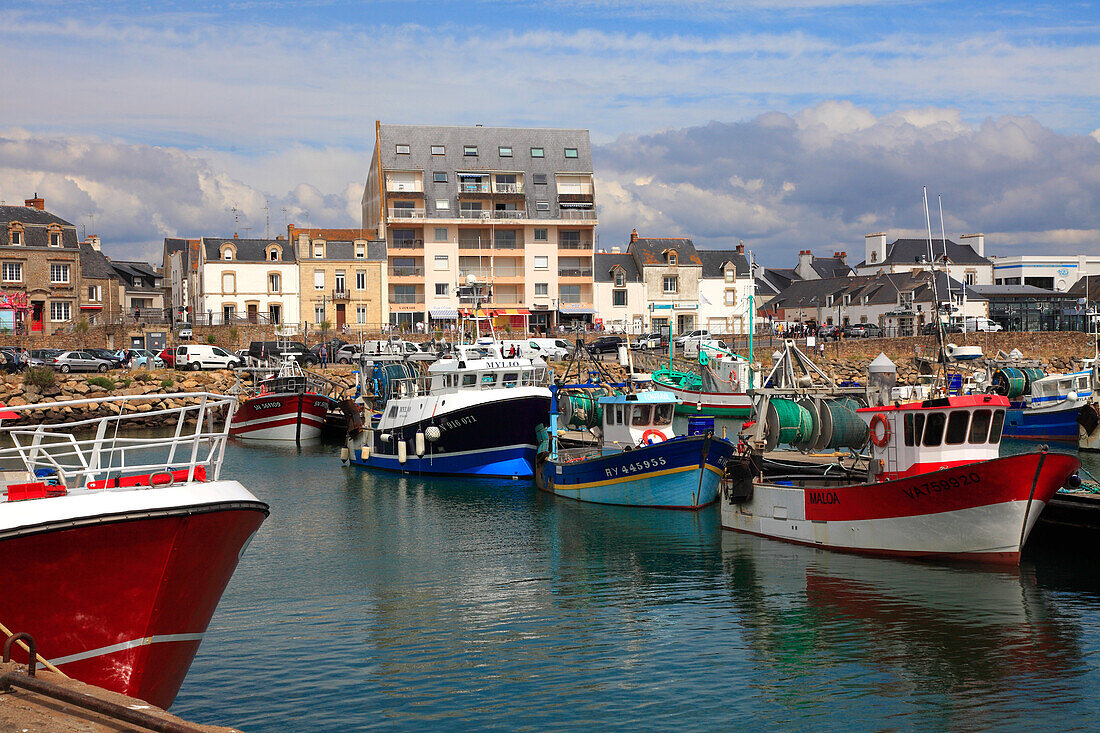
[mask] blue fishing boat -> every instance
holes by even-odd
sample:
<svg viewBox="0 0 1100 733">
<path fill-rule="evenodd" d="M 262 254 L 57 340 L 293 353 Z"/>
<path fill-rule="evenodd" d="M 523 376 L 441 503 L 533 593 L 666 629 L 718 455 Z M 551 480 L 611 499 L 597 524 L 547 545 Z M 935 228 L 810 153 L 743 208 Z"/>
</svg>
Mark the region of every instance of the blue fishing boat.
<svg viewBox="0 0 1100 733">
<path fill-rule="evenodd" d="M 726 464 L 736 450 L 734 444 L 709 432 L 696 435 L 676 436 L 673 429 L 674 410 L 681 400 L 668 393 L 655 391 L 605 396 L 599 399 L 599 443 L 595 447 L 558 448 L 556 394 L 551 415 L 551 431 L 536 467 L 536 483 L 541 490 L 581 501 L 617 505 L 693 509 L 705 506 L 715 501 Z"/>
<path fill-rule="evenodd" d="M 1011 406 L 1007 413 L 1003 433 L 1004 437 L 1020 440 L 1077 443 L 1079 436 L 1078 416 L 1081 408 L 1089 402 L 1092 394 L 1090 371 L 1044 376 L 1039 369 L 1002 368 L 997 374 L 994 383 L 996 390 L 1009 397 Z M 1021 381 L 1017 375 L 1025 376 L 1024 389 L 1016 385 Z"/>
</svg>

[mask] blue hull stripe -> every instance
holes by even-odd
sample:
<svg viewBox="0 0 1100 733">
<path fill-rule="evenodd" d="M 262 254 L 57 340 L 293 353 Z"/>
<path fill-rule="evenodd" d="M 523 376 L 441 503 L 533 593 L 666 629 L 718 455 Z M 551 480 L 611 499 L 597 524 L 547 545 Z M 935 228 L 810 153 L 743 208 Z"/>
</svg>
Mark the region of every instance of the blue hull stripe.
<svg viewBox="0 0 1100 733">
<path fill-rule="evenodd" d="M 440 454 L 423 456 L 409 455 L 403 465 L 396 457 L 371 454 L 365 462 L 357 451 L 352 453 L 351 463 L 358 466 L 410 473 L 438 475 L 469 475 L 486 477 L 529 478 L 534 476 L 535 448 L 527 446 L 490 449 L 456 455 Z"/>
</svg>

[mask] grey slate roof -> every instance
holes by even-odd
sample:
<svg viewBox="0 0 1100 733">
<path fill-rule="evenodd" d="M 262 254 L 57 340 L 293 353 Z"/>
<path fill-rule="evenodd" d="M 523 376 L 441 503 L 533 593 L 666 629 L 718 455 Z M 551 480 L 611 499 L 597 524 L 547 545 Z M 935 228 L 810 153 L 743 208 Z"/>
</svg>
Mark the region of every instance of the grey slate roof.
<svg viewBox="0 0 1100 733">
<path fill-rule="evenodd" d="M 812 261 L 811 265 L 815 272 L 822 278 L 844 277 L 853 273 L 853 269 L 839 258 L 835 257 L 823 258 L 814 257 Z"/>
<path fill-rule="evenodd" d="M 881 263 L 873 263 L 873 265 L 886 264 L 912 264 L 918 262 L 923 258 L 927 259 L 928 249 L 928 239 L 911 239 L 903 238 L 887 245 L 886 259 Z M 948 259 L 954 264 L 968 264 L 983 265 L 992 264 L 991 260 L 980 256 L 976 252 L 969 244 L 961 245 L 951 240 L 946 240 Z M 937 260 L 942 259 L 944 248 L 944 241 L 933 238 L 932 247 L 933 253 Z M 865 261 L 860 263 L 857 267 L 868 266 Z"/>
<path fill-rule="evenodd" d="M 828 296 L 832 295 L 834 304 L 846 294 L 851 296 L 852 305 L 862 305 L 865 296 L 869 305 L 879 305 L 897 302 L 898 293 L 911 291 L 915 302 L 931 302 L 934 296 L 928 272 L 906 272 L 794 281 L 767 304 L 769 308 L 806 308 L 827 307 Z M 949 285 L 953 296 L 964 285 L 941 272 L 935 272 L 936 284 L 941 300 L 946 300 Z M 968 286 L 966 290 L 967 299 L 978 300 L 985 299 L 975 286 Z"/>
<path fill-rule="evenodd" d="M 639 238 L 629 244 L 628 251 L 634 258 L 640 269 L 646 266 L 665 266 L 666 262 L 665 252 L 670 249 L 677 251 L 678 266 L 702 266 L 702 263 L 691 239 L 685 238 Z"/>
<path fill-rule="evenodd" d="M 202 237 L 206 261 L 219 260 L 219 250 L 223 243 L 228 242 L 236 246 L 237 253 L 235 260 L 245 262 L 257 262 L 266 261 L 265 250 L 271 243 L 281 245 L 282 251 L 280 262 L 292 263 L 296 261 L 295 247 L 292 243 L 284 239 L 250 239 L 218 238 Z"/>
<path fill-rule="evenodd" d="M 755 291 L 757 295 L 770 296 L 777 295 L 779 291 L 770 283 L 762 278 L 758 277 L 755 280 Z"/>
<path fill-rule="evenodd" d="M 728 262 L 734 263 L 737 277 L 746 277 L 749 273 L 749 264 L 746 256 L 742 253 L 738 253 L 735 249 L 719 250 L 713 250 L 698 248 L 696 252 L 703 265 L 702 278 L 724 278 L 723 266 Z"/>
<path fill-rule="evenodd" d="M 110 260 L 109 264 L 114 272 L 125 284 L 126 290 L 131 290 L 155 292 L 161 290 L 156 281 L 161 278 L 153 266 L 144 262 Z M 143 280 L 141 286 L 134 286 L 137 279 Z"/>
<path fill-rule="evenodd" d="M 184 238 L 164 238 L 164 245 L 165 255 L 163 259 L 166 267 L 170 255 L 176 252 L 181 252 L 181 264 L 185 273 L 188 267 L 189 251 L 188 240 Z"/>
<path fill-rule="evenodd" d="M 79 244 L 80 253 L 79 258 L 82 278 L 103 279 L 117 278 L 117 275 L 112 267 L 110 262 L 101 252 L 96 250 L 88 242 Z"/>
<path fill-rule="evenodd" d="M 594 258 L 594 281 L 599 282 L 614 282 L 612 270 L 617 265 L 623 269 L 626 282 L 631 283 L 637 283 L 642 282 L 642 278 L 636 266 L 633 256 L 628 253 L 595 253 Z"/>
<path fill-rule="evenodd" d="M 405 125 L 383 124 L 379 128 L 379 153 L 383 170 L 392 171 L 423 171 L 423 185 L 428 217 L 436 215 L 434 199 L 455 201 L 459 194 L 458 172 L 522 172 L 524 176 L 526 206 L 529 213 L 535 211 L 535 201 L 546 201 L 551 204 L 548 211 L 540 212 L 539 218 L 562 218 L 558 207 L 555 173 L 578 173 L 591 174 L 593 170 L 589 132 L 582 129 L 567 129 Z M 433 181 L 435 172 L 446 172 L 448 181 L 439 184 Z M 535 185 L 533 178 L 536 173 L 546 175 L 546 185 Z M 445 155 L 431 155 L 432 145 L 443 145 Z M 531 148 L 543 148 L 545 158 L 531 157 Z M 500 146 L 512 147 L 512 157 L 501 157 Z M 466 145 L 476 146 L 478 155 L 464 156 Z M 576 148 L 577 158 L 565 158 L 565 148 Z M 409 146 L 410 154 L 397 154 L 398 144 Z M 453 218 L 454 210 L 439 213 L 444 218 Z M 577 220 L 578 226 L 592 221 Z"/>
<path fill-rule="evenodd" d="M 55 223 L 65 227 L 74 227 L 71 223 L 47 211 L 25 206 L 11 205 L 0 205 L 0 225 L 15 221 L 25 224 L 45 225 Z"/>
</svg>

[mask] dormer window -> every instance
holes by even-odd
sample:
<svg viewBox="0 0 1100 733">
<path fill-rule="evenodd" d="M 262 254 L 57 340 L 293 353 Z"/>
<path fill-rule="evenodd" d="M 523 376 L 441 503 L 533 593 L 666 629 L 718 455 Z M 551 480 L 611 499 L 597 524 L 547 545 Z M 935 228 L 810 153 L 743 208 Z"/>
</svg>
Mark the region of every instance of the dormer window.
<svg viewBox="0 0 1100 733">
<path fill-rule="evenodd" d="M 614 282 L 616 287 L 625 287 L 625 275 L 622 270 L 617 268 L 614 273 Z"/>
<path fill-rule="evenodd" d="M 232 245 L 227 242 L 222 247 L 221 252 L 221 256 L 223 260 L 229 261 L 234 259 L 234 249 Z"/>
<path fill-rule="evenodd" d="M 677 253 L 674 251 L 669 251 L 667 254 L 667 264 L 670 266 L 676 266 L 678 258 L 677 257 Z"/>
<path fill-rule="evenodd" d="M 269 259 L 272 261 L 279 261 L 279 252 L 276 248 L 269 251 Z"/>
<path fill-rule="evenodd" d="M 17 222 L 12 222 L 9 226 L 9 240 L 12 245 L 19 246 L 23 245 L 23 228 L 21 224 Z"/>
<path fill-rule="evenodd" d="M 324 258 L 324 245 L 320 243 L 314 243 L 314 250 L 313 254 L 314 258 Z"/>
<path fill-rule="evenodd" d="M 51 224 L 48 229 L 49 229 L 48 242 L 50 247 L 62 247 L 61 230 L 59 226 L 55 224 Z"/>
<path fill-rule="evenodd" d="M 725 274 L 725 282 L 730 283 L 734 283 L 736 273 L 734 267 L 727 267 Z"/>
</svg>

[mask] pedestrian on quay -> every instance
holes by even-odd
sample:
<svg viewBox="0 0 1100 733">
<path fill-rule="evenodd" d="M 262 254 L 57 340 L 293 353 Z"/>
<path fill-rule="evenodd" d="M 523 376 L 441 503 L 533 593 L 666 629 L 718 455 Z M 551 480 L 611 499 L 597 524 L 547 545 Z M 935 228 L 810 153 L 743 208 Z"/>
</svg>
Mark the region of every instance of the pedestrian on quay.
<svg viewBox="0 0 1100 733">
<path fill-rule="evenodd" d="M 322 346 L 319 351 L 320 363 L 322 369 L 325 369 L 327 364 L 327 346 L 323 345 Z"/>
</svg>

